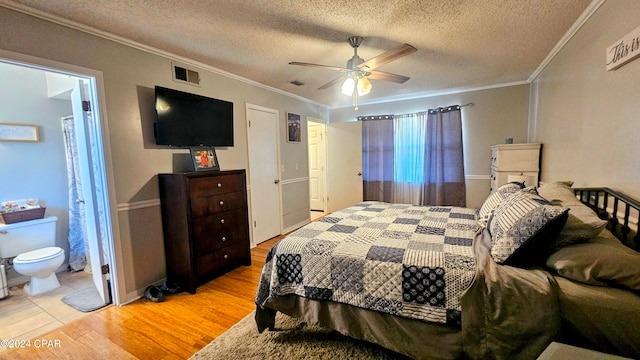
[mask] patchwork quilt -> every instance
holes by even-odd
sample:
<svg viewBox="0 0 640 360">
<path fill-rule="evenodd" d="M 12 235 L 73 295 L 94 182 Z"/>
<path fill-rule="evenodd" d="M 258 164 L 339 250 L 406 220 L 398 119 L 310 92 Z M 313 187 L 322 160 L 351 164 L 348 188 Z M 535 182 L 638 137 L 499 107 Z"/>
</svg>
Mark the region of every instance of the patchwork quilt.
<svg viewBox="0 0 640 360">
<path fill-rule="evenodd" d="M 477 269 L 472 245 L 479 228 L 476 209 L 453 207 L 429 207 L 377 202 L 365 202 L 333 213 L 292 233 L 273 247 L 267 257 L 256 297 L 256 303 L 260 308 L 269 297 L 293 294 L 317 300 L 328 300 L 404 317 L 440 323 L 460 324 L 460 298 L 473 281 Z"/>
</svg>

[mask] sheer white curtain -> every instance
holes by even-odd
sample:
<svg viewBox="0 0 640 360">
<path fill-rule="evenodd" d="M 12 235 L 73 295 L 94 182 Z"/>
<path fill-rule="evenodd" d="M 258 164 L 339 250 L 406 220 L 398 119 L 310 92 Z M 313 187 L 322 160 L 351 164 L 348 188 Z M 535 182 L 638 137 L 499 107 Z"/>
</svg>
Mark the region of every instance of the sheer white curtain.
<svg viewBox="0 0 640 360">
<path fill-rule="evenodd" d="M 425 139 L 427 120 L 427 112 L 400 115 L 394 116 L 394 121 L 393 134 L 395 147 L 394 160 L 394 174 L 393 193 L 392 202 L 396 203 L 415 204 L 420 204 L 425 176 L 424 166 L 425 162 L 425 156 L 427 145 Z"/>
</svg>

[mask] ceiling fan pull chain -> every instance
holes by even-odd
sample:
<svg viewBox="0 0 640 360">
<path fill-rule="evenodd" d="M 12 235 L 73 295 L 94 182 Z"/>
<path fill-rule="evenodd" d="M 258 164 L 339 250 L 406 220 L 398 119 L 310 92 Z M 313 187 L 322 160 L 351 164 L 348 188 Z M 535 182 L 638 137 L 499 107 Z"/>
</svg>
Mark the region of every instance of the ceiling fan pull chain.
<svg viewBox="0 0 640 360">
<path fill-rule="evenodd" d="M 358 95 L 357 88 L 357 83 L 358 79 L 356 79 L 356 80 L 353 93 L 352 95 L 354 110 L 358 110 L 357 99 Z"/>
</svg>

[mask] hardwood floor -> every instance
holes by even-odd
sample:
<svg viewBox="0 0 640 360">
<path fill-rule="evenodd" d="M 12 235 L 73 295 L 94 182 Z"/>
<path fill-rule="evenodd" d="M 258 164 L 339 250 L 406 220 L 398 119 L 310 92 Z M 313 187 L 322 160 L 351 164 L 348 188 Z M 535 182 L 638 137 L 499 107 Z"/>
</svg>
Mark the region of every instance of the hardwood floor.
<svg viewBox="0 0 640 360">
<path fill-rule="evenodd" d="M 0 353 L 1 358 L 14 359 L 186 359 L 209 343 L 255 309 L 254 299 L 261 271 L 268 251 L 282 237 L 277 237 L 260 244 L 251 250 L 252 262 L 251 266 L 242 266 L 199 287 L 194 295 L 183 293 L 166 296 L 164 302 L 156 303 L 143 298 L 124 306 L 108 306 L 78 320 L 32 340 L 29 348 L 13 349 Z"/>
</svg>

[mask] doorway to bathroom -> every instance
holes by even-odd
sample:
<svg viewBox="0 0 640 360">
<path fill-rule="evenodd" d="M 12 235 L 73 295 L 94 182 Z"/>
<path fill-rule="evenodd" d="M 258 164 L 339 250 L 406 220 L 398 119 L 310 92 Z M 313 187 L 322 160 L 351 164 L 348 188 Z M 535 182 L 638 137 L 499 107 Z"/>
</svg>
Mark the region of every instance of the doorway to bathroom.
<svg viewBox="0 0 640 360">
<path fill-rule="evenodd" d="M 112 300 L 117 304 L 117 280 L 114 257 L 113 230 L 105 154 L 106 124 L 102 121 L 98 90 L 102 83 L 101 73 L 92 70 L 0 50 L 0 74 L 3 84 L 10 84 L 11 88 L 1 89 L 8 93 L 21 94 L 10 104 L 0 102 L 0 122 L 36 125 L 40 135 L 38 141 L 33 143 L 0 143 L 0 164 L 5 170 L 1 179 L 2 201 L 22 197 L 31 192 L 41 194 L 40 198 L 47 206 L 47 216 L 53 215 L 68 222 L 69 202 L 82 203 L 86 217 L 86 234 L 92 281 L 100 298 L 105 304 Z M 78 164 L 79 174 L 84 186 L 75 197 L 69 197 L 68 182 L 61 121 L 63 115 L 71 115 L 76 125 Z M 67 239 L 69 226 L 62 226 L 56 237 L 60 239 Z M 36 98 L 45 99 L 35 105 L 29 105 L 29 100 Z"/>
</svg>

